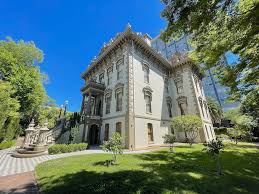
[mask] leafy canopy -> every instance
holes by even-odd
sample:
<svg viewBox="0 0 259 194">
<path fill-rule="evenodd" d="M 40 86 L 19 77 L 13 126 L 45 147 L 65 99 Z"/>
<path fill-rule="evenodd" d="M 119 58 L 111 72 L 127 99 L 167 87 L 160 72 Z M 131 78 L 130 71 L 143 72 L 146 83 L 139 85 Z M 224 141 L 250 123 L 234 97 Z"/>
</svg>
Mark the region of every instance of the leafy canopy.
<svg viewBox="0 0 259 194">
<path fill-rule="evenodd" d="M 13 97 L 12 97 L 15 92 L 15 91 L 11 85 L 7 82 L 0 80 L 0 130 L 0 142 L 5 139 L 10 139 L 11 141 L 15 135 L 17 130 L 19 130 L 19 119 L 20 115 L 18 111 L 19 111 L 20 105 L 17 99 Z"/>
<path fill-rule="evenodd" d="M 36 66 L 43 61 L 43 52 L 35 46 L 34 42 L 28 42 L 20 41 L 16 42 L 9 38 L 5 40 L 0 41 L 0 70 L 1 76 L 3 80 L 9 82 L 14 89 L 15 92 L 11 95 L 19 101 L 20 107 L 19 111 L 21 114 L 21 123 L 27 126 L 30 121 L 32 117 L 36 115 L 40 108 L 48 99 L 46 92 L 42 81 L 46 79 L 46 75 L 42 74 L 39 67 L 40 66 Z"/>
<path fill-rule="evenodd" d="M 207 102 L 210 115 L 213 122 L 214 123 L 220 123 L 222 118 L 223 118 L 223 111 L 219 104 L 211 97 L 209 95 L 207 98 Z"/>
<path fill-rule="evenodd" d="M 217 67 L 217 72 L 220 83 L 230 88 L 230 92 L 232 99 L 239 100 L 250 94 L 254 90 L 258 87 L 259 67 L 258 69 L 259 53 L 258 51 L 259 47 L 259 27 L 258 23 L 259 19 L 259 0 L 199 0 L 195 1 L 185 0 L 162 0 L 166 6 L 161 15 L 168 20 L 168 25 L 162 36 L 163 40 L 168 40 L 173 37 L 176 38 L 186 34 L 190 34 L 191 43 L 195 50 L 191 53 L 191 57 L 208 68 L 213 67 Z M 235 54 L 239 59 L 236 64 L 229 65 L 227 64 L 217 63 L 226 52 Z"/>
</svg>

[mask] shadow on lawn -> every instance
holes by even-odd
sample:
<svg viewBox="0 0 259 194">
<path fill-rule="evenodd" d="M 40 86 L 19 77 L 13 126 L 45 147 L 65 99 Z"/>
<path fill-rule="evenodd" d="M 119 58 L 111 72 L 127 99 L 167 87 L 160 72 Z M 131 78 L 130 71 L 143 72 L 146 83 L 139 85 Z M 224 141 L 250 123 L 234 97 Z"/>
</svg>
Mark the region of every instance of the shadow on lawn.
<svg viewBox="0 0 259 194">
<path fill-rule="evenodd" d="M 72 174 L 67 174 L 54 180 L 46 185 L 40 185 L 44 188 L 44 193 L 124 193 L 145 193 L 149 194 L 156 193 L 208 193 L 212 194 L 229 193 L 258 193 L 259 183 L 259 171 L 258 162 L 252 160 L 258 159 L 257 153 L 246 153 L 241 157 L 235 152 L 222 153 L 223 175 L 219 177 L 215 176 L 215 164 L 213 160 L 208 157 L 205 153 L 198 151 L 194 151 L 191 153 L 177 153 L 172 156 L 165 151 L 155 152 L 155 153 L 140 154 L 134 155 L 145 162 L 139 163 L 144 170 L 123 170 L 116 172 L 103 172 L 83 171 Z M 42 177 L 46 180 L 51 177 Z"/>
</svg>

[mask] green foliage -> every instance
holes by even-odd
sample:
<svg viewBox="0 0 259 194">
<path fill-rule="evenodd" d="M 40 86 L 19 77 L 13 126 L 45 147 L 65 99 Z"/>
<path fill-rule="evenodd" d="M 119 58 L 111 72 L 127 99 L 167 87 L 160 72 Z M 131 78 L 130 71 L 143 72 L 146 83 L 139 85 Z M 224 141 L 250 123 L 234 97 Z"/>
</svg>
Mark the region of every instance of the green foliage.
<svg viewBox="0 0 259 194">
<path fill-rule="evenodd" d="M 70 152 L 81 151 L 86 150 L 88 148 L 88 144 L 86 143 L 80 143 L 78 144 L 55 144 L 49 147 L 48 150 L 49 154 L 68 153 Z"/>
<path fill-rule="evenodd" d="M 204 150 L 206 150 L 208 154 L 209 154 L 215 158 L 216 158 L 217 162 L 217 175 L 221 175 L 221 171 L 220 156 L 220 152 L 223 148 L 224 150 L 224 145 L 222 141 L 219 139 L 214 140 L 214 139 L 210 141 L 207 143 L 202 144 L 205 146 Z"/>
<path fill-rule="evenodd" d="M 43 85 L 43 81 L 46 80 L 46 75 L 41 74 L 39 67 L 35 66 L 43 61 L 43 55 L 42 51 L 37 48 L 33 42 L 28 42 L 20 41 L 16 42 L 9 38 L 5 40 L 0 41 L 0 71 L 3 75 L 3 80 L 9 82 L 14 89 L 15 92 L 11 95 L 19 101 L 20 105 L 21 124 L 26 128 L 32 117 L 34 117 L 41 107 L 48 99 Z"/>
<path fill-rule="evenodd" d="M 122 139 L 119 133 L 115 132 L 112 136 L 108 141 L 104 141 L 102 146 L 101 147 L 103 151 L 108 152 L 112 152 L 113 156 L 113 162 L 116 163 L 117 159 L 117 155 L 119 154 L 123 154 L 123 148 Z"/>
<path fill-rule="evenodd" d="M 221 123 L 221 119 L 223 118 L 223 111 L 219 104 L 211 97 L 209 95 L 207 98 L 207 102 L 210 115 L 213 122 L 214 123 Z"/>
<path fill-rule="evenodd" d="M 4 140 L 4 139 L 11 140 L 12 140 L 19 131 L 20 128 L 19 123 L 19 116 L 20 116 L 18 111 L 20 106 L 18 101 L 16 98 L 12 97 L 15 92 L 15 91 L 11 85 L 7 82 L 0 80 L 0 130 L 0 142 Z"/>
<path fill-rule="evenodd" d="M 202 127 L 202 122 L 200 117 L 196 115 L 181 115 L 183 116 L 178 116 L 173 118 L 172 121 L 172 125 L 174 129 L 179 132 L 183 132 L 187 135 L 187 139 L 190 145 L 191 148 L 193 143 L 196 138 L 197 138 L 199 129 Z"/>
<path fill-rule="evenodd" d="M 230 92 L 232 100 L 238 100 L 242 99 L 251 92 L 258 89 L 258 82 L 259 70 L 258 66 L 259 56 L 258 47 L 259 49 L 259 41 L 258 26 L 259 16 L 258 12 L 259 8 L 259 0 L 240 0 L 236 1 L 232 0 L 199 0 L 195 1 L 185 0 L 175 0 L 171 1 L 167 0 L 162 0 L 166 6 L 161 15 L 169 21 L 168 25 L 162 36 L 163 39 L 168 40 L 174 37 L 179 37 L 185 34 L 191 34 L 191 43 L 195 50 L 191 53 L 191 57 L 208 68 L 213 67 L 217 67 L 217 75 L 219 78 L 220 83 L 230 88 Z M 236 64 L 229 65 L 227 64 L 217 63 L 226 52 L 231 53 L 239 57 L 239 59 Z"/>
<path fill-rule="evenodd" d="M 10 141 L 4 141 L 0 143 L 0 150 L 9 148 L 15 145 L 16 143 L 16 141 L 12 140 Z"/>
<path fill-rule="evenodd" d="M 214 131 L 216 135 L 225 134 L 227 134 L 227 128 L 225 127 L 221 127 L 217 128 L 214 128 Z"/>
<path fill-rule="evenodd" d="M 47 119 L 48 122 L 48 128 L 50 128 L 50 129 L 54 127 L 56 123 L 56 121 L 59 115 L 60 109 L 54 106 L 43 106 L 45 107 L 40 107 L 40 108 L 36 117 L 35 122 L 36 122 L 40 125 L 42 126 Z"/>
<path fill-rule="evenodd" d="M 175 135 L 173 134 L 165 134 L 167 135 L 163 136 L 165 145 L 166 144 L 169 144 L 169 152 L 172 153 L 174 152 L 173 145 L 176 139 Z"/>
</svg>

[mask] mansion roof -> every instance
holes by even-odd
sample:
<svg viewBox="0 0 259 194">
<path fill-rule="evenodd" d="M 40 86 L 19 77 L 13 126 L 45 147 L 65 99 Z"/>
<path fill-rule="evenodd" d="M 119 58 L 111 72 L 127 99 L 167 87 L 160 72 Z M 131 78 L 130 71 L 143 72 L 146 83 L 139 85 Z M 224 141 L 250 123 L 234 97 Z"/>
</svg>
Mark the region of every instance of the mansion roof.
<svg viewBox="0 0 259 194">
<path fill-rule="evenodd" d="M 135 45 L 142 49 L 147 55 L 151 56 L 160 64 L 167 68 L 172 69 L 173 69 L 186 64 L 192 64 L 197 73 L 201 75 L 200 72 L 200 68 L 186 55 L 179 53 L 175 53 L 169 61 L 162 56 L 162 55 L 157 52 L 149 45 L 147 43 L 144 39 L 144 37 L 139 33 L 133 32 L 130 25 L 128 24 L 125 31 L 116 35 L 114 39 L 110 39 L 112 40 L 107 44 L 104 44 L 97 58 L 94 58 L 94 59 L 84 72 L 81 74 L 81 78 L 83 78 L 87 77 L 92 70 L 97 67 L 97 65 L 105 61 L 106 57 L 122 46 L 122 44 L 130 40 L 134 41 Z"/>
<path fill-rule="evenodd" d="M 117 34 L 114 40 L 110 40 L 112 41 L 108 44 L 105 44 L 101 50 L 98 57 L 94 59 L 90 65 L 88 67 L 81 75 L 82 78 L 86 77 L 91 70 L 98 64 L 105 60 L 105 57 L 118 48 L 125 42 L 131 40 L 133 40 L 135 44 L 142 48 L 146 52 L 150 55 L 154 57 L 158 62 L 166 67 L 171 68 L 171 65 L 167 59 L 166 59 L 158 53 L 150 46 L 146 43 L 144 39 L 139 33 L 133 32 L 130 25 L 127 25 L 126 29 L 124 32 L 120 33 Z"/>
</svg>

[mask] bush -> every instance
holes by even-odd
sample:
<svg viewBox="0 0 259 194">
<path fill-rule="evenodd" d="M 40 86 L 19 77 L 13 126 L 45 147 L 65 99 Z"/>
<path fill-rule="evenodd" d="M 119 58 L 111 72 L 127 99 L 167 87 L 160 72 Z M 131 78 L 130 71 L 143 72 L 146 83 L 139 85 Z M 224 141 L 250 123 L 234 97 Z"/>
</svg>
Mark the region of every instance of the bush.
<svg viewBox="0 0 259 194">
<path fill-rule="evenodd" d="M 49 154 L 67 153 L 72 152 L 86 150 L 88 148 L 88 144 L 86 143 L 81 143 L 77 144 L 57 144 L 53 145 L 50 147 L 48 149 Z"/>
<path fill-rule="evenodd" d="M 12 140 L 13 141 L 4 141 L 0 143 L 0 150 L 9 148 L 13 146 L 14 144 L 15 146 L 16 141 Z"/>
<path fill-rule="evenodd" d="M 215 134 L 217 135 L 221 135 L 222 134 L 227 135 L 227 128 L 225 127 L 220 127 L 218 128 L 214 128 Z"/>
</svg>

